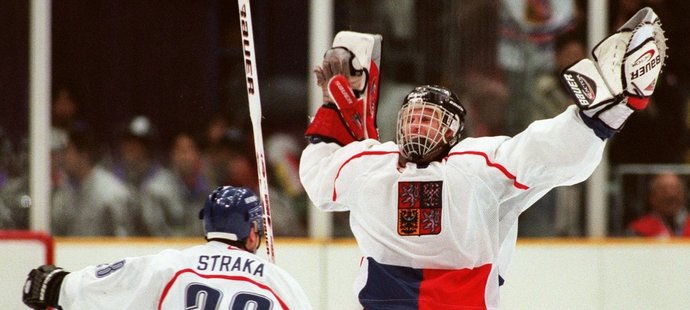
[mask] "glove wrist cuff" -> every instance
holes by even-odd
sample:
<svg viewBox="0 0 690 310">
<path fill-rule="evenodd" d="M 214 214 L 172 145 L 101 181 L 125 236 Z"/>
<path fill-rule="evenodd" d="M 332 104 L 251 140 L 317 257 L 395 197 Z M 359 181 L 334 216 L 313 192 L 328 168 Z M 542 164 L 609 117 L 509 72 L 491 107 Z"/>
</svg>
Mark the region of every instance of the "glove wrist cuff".
<svg viewBox="0 0 690 310">
<path fill-rule="evenodd" d="M 593 130 L 593 131 L 601 140 L 605 140 L 610 138 L 618 132 L 617 130 L 613 129 L 607 125 L 600 119 L 591 117 L 586 114 L 580 109 L 579 114 L 584 123 Z"/>
<path fill-rule="evenodd" d="M 43 295 L 44 293 L 44 299 L 47 305 L 54 307 L 58 307 L 59 298 L 61 285 L 65 276 L 70 273 L 62 270 L 56 270 L 48 275 L 45 280 L 46 284 L 42 289 L 46 291 L 40 293 Z"/>
</svg>

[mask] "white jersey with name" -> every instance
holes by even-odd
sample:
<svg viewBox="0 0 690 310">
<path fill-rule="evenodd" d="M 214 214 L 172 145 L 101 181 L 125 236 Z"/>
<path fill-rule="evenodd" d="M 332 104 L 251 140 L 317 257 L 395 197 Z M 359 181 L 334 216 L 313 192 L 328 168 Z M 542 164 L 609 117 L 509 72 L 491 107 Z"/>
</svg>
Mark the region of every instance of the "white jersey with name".
<svg viewBox="0 0 690 310">
<path fill-rule="evenodd" d="M 444 160 L 422 167 L 410 162 L 401 168 L 398 164 L 399 152 L 396 143 L 371 140 L 354 142 L 342 147 L 334 143 L 320 143 L 308 145 L 302 154 L 300 172 L 301 180 L 310 198 L 318 208 L 328 211 L 350 211 L 350 225 L 364 258 L 355 288 L 361 304 L 367 309 L 452 309 L 461 308 L 494 309 L 499 307 L 499 287 L 516 243 L 518 215 L 554 187 L 573 184 L 586 180 L 600 162 L 605 144 L 581 119 L 576 108 L 572 106 L 555 118 L 534 122 L 523 132 L 513 137 L 466 138 L 452 148 Z"/>
<path fill-rule="evenodd" d="M 165 250 L 155 255 L 127 258 L 108 265 L 91 266 L 79 271 L 68 273 L 62 284 L 58 303 L 65 309 L 252 309 L 261 310 L 296 309 L 312 309 L 308 298 L 298 283 L 287 272 L 251 253 L 220 242 L 211 241 L 206 244 L 182 250 Z"/>
</svg>

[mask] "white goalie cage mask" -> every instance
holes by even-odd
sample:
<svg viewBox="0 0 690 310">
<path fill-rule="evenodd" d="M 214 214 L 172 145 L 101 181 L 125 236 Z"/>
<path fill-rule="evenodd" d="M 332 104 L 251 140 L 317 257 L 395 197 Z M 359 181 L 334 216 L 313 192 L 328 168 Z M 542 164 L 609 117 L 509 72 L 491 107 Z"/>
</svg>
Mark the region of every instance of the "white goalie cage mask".
<svg viewBox="0 0 690 310">
<path fill-rule="evenodd" d="M 440 86 L 427 86 L 418 87 L 406 96 L 405 100 L 398 114 L 396 140 L 401 152 L 401 156 L 408 161 L 423 164 L 437 160 L 446 155 L 450 148 L 457 143 L 464 128 L 465 109 L 459 102 L 457 96 L 450 91 Z"/>
</svg>

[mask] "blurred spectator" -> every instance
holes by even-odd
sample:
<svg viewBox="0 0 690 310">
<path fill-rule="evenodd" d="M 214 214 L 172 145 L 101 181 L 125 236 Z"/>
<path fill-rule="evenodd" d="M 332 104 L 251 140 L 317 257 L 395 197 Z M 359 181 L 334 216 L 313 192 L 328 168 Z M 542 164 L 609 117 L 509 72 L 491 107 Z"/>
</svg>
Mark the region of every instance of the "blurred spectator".
<svg viewBox="0 0 690 310">
<path fill-rule="evenodd" d="M 13 156 L 12 143 L 8 136 L 2 128 L 0 128 L 0 188 L 7 182 L 10 177 L 10 172 Z"/>
<path fill-rule="evenodd" d="M 214 114 L 207 124 L 204 143 L 203 147 L 207 149 L 212 149 L 219 146 L 224 135 L 229 128 L 230 130 L 230 125 L 228 119 L 222 114 Z"/>
<path fill-rule="evenodd" d="M 299 179 L 299 161 L 302 147 L 293 136 L 283 133 L 277 133 L 270 136 L 267 140 L 266 150 L 270 192 L 272 220 L 275 234 L 281 236 L 303 237 L 307 235 L 307 214 L 306 214 L 308 199 Z M 349 230 L 346 224 L 345 229 Z"/>
<path fill-rule="evenodd" d="M 50 175 L 51 179 L 51 184 L 55 185 L 62 184 L 67 182 L 67 177 L 64 170 L 64 155 L 67 144 L 69 138 L 67 132 L 61 130 L 51 131 L 50 144 L 50 153 L 51 163 L 50 161 L 51 173 Z"/>
<path fill-rule="evenodd" d="M 59 193 L 64 199 L 62 204 L 52 204 L 52 232 L 57 235 L 78 236 L 127 236 L 131 230 L 131 222 L 128 216 L 131 194 L 124 185 L 111 173 L 97 164 L 98 160 L 98 147 L 92 134 L 86 131 L 75 130 L 70 133 L 64 155 L 64 168 L 69 180 L 68 193 Z"/>
<path fill-rule="evenodd" d="M 53 90 L 52 96 L 51 117 L 51 123 L 54 129 L 60 129 L 64 131 L 69 131 L 75 129 L 84 129 L 86 126 L 85 122 L 79 117 L 79 96 L 73 86 L 66 84 L 58 84 Z"/>
<path fill-rule="evenodd" d="M 222 134 L 216 143 L 211 144 L 205 149 L 204 158 L 210 166 L 210 176 L 213 187 L 226 185 L 241 186 L 246 186 L 258 191 L 258 181 L 256 175 L 254 155 L 253 150 L 248 150 L 249 146 L 247 136 L 242 130 L 235 128 L 228 128 Z"/>
<path fill-rule="evenodd" d="M 26 174 L 22 174 L 8 180 L 3 187 L 0 187 L 0 229 L 29 229 L 29 208 L 31 205 L 31 200 L 29 194 L 29 186 Z"/>
<path fill-rule="evenodd" d="M 673 173 L 661 173 L 654 177 L 649 184 L 648 202 L 649 212 L 630 223 L 629 228 L 630 233 L 636 236 L 666 238 L 674 236 L 690 237 L 690 221 L 686 204 L 686 186 L 680 177 Z"/>
<path fill-rule="evenodd" d="M 74 86 L 67 83 L 62 83 L 58 82 L 52 91 L 51 120 L 51 139 L 64 139 L 68 132 L 74 130 L 86 130 L 87 127 L 86 122 L 79 117 L 79 96 Z M 62 141 L 51 141 L 51 143 L 62 143 Z"/>
<path fill-rule="evenodd" d="M 254 154 L 240 151 L 240 150 L 230 151 L 230 155 L 227 162 L 225 162 L 225 181 L 222 183 L 235 186 L 250 187 L 258 190 L 258 175 L 256 167 L 256 162 Z"/>
<path fill-rule="evenodd" d="M 295 142 L 285 135 L 279 134 L 270 138 L 265 150 L 267 157 L 266 161 L 269 186 L 269 194 L 274 234 L 278 236 L 306 236 L 306 198 L 300 183 L 294 184 L 294 166 L 299 157 L 295 157 Z M 260 192 L 257 167 L 253 144 L 249 143 L 249 136 L 239 129 L 231 128 L 225 132 L 210 157 L 217 186 L 223 186 L 227 185 L 252 188 L 256 193 Z"/>
<path fill-rule="evenodd" d="M 506 127 L 508 135 L 513 135 L 521 131 L 534 120 L 529 113 L 534 101 L 533 93 L 537 77 L 544 72 L 551 72 L 554 68 L 554 45 L 556 36 L 569 30 L 574 27 L 577 20 L 577 9 L 576 2 L 569 0 L 554 1 L 534 0 L 502 0 L 500 10 L 499 63 L 504 75 L 509 91 L 509 105 L 506 110 Z"/>
<path fill-rule="evenodd" d="M 184 213 L 180 227 L 179 232 L 184 235 L 196 235 L 201 232 L 202 227 L 196 224 L 198 220 L 197 215 L 209 193 L 213 188 L 209 176 L 207 163 L 203 160 L 201 151 L 198 142 L 192 134 L 187 132 L 179 132 L 173 139 L 170 151 L 170 158 L 171 168 L 177 179 L 178 184 L 176 188 L 182 193 L 183 197 Z"/>
<path fill-rule="evenodd" d="M 463 79 L 461 91 L 459 93 L 467 106 L 470 114 L 467 118 L 466 130 L 468 136 L 502 135 L 506 133 L 505 122 L 505 114 L 500 112 L 505 110 L 508 103 L 508 90 L 505 83 L 495 78 L 486 75 L 482 73 L 470 73 Z"/>
<path fill-rule="evenodd" d="M 0 130 L 0 229 L 28 229 L 28 209 L 29 205 L 28 194 L 28 179 L 24 168 L 26 168 L 15 152 L 11 140 L 1 127 Z"/>
<path fill-rule="evenodd" d="M 134 194 L 135 203 L 129 213 L 133 219 L 135 229 L 133 233 L 137 235 L 169 236 L 174 234 L 174 229 L 181 221 L 184 213 L 183 194 L 176 189 L 176 176 L 158 160 L 157 155 L 156 143 L 158 139 L 155 128 L 148 118 L 144 116 L 136 116 L 130 122 L 120 138 L 114 165 L 112 169 L 114 173 L 129 189 Z"/>
<path fill-rule="evenodd" d="M 65 157 L 67 145 L 69 138 L 67 132 L 60 130 L 54 130 L 51 132 L 50 163 L 51 193 L 51 205 L 53 210 L 63 210 L 68 205 L 72 203 L 72 186 L 65 165 Z"/>
<path fill-rule="evenodd" d="M 536 82 L 536 87 L 535 102 L 531 107 L 529 121 L 554 117 L 562 111 L 569 105 L 574 104 L 573 100 L 565 91 L 560 80 L 561 72 L 567 67 L 588 56 L 584 34 L 579 31 L 573 30 L 557 36 L 554 43 L 554 56 L 555 65 L 552 70 L 543 73 L 538 76 Z"/>
<path fill-rule="evenodd" d="M 283 133 L 277 133 L 270 136 L 267 140 L 267 146 L 266 150 L 268 163 L 272 168 L 274 184 L 278 188 L 287 196 L 292 199 L 302 196 L 306 194 L 299 179 L 299 160 L 303 146 L 299 144 L 293 136 Z"/>
<path fill-rule="evenodd" d="M 52 92 L 51 119 L 50 146 L 50 167 L 51 189 L 51 204 L 56 208 L 61 208 L 68 204 L 72 203 L 70 184 L 68 176 L 64 166 L 64 159 L 68 138 L 69 131 L 83 131 L 88 130 L 85 122 L 78 117 L 80 99 L 75 87 L 69 83 L 55 82 Z M 63 231 L 53 232 L 56 233 L 66 233 Z"/>
<path fill-rule="evenodd" d="M 14 222 L 10 208 L 5 204 L 4 199 L 0 199 L 0 229 L 5 229 L 14 228 L 15 220 Z"/>
</svg>

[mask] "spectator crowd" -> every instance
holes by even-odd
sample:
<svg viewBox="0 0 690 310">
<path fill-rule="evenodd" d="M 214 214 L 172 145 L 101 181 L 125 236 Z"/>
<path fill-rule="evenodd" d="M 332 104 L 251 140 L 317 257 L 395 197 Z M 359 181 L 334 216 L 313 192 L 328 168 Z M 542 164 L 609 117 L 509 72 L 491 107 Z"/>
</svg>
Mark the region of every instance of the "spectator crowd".
<svg viewBox="0 0 690 310">
<path fill-rule="evenodd" d="M 209 192 L 221 185 L 243 186 L 259 191 L 252 134 L 236 124 L 237 115 L 211 114 L 204 128 L 171 130 L 164 136 L 160 129 L 169 124 L 156 124 L 152 115 L 133 115 L 112 125 L 112 139 L 105 141 L 93 135 L 89 121 L 79 117 L 80 98 L 68 86 L 56 85 L 52 96 L 51 169 L 51 230 L 58 236 L 196 236 L 202 231 L 197 222 L 198 211 Z M 434 79 L 425 79 L 454 87 L 468 109 L 466 136 L 511 135 L 535 120 L 552 117 L 572 103 L 560 85 L 559 77 L 561 70 L 589 53 L 585 19 L 587 0 L 543 1 L 440 1 L 458 10 L 447 10 L 442 14 L 459 14 L 460 18 L 441 18 L 437 20 L 456 20 L 454 25 L 444 24 L 444 29 L 454 26 L 462 29 L 446 32 L 433 31 L 433 20 L 416 26 L 411 21 L 420 4 L 412 1 L 357 3 L 368 8 L 355 10 L 335 20 L 362 26 L 357 31 L 384 34 L 383 63 L 378 125 L 384 138 L 391 137 L 395 118 L 389 111 L 397 110 L 403 99 L 387 95 L 391 89 L 410 89 L 412 71 L 433 66 L 414 62 L 415 50 L 429 48 L 442 54 L 443 48 L 431 40 L 440 39 L 448 42 L 452 57 L 460 57 L 453 44 L 473 44 L 472 49 L 462 45 L 461 50 L 470 51 L 473 58 L 442 61 L 446 68 L 431 71 Z M 614 31 L 634 12 L 645 6 L 651 6 L 662 20 L 669 39 L 669 57 L 648 108 L 630 118 L 624 130 L 610 140 L 608 156 L 612 168 L 627 164 L 690 164 L 689 116 L 690 84 L 687 75 L 687 46 L 682 41 L 687 21 L 681 13 L 690 5 L 684 0 L 618 0 L 610 2 L 609 28 Z M 275 233 L 279 236 L 307 236 L 307 197 L 297 177 L 298 161 L 305 142 L 299 135 L 276 132 L 265 137 L 272 215 Z M 649 195 L 640 195 L 647 205 L 648 213 L 636 211 L 625 220 L 626 231 L 613 233 L 624 235 L 682 235 L 688 207 L 684 195 L 687 179 L 677 176 L 650 182 Z M 521 236 L 584 236 L 585 192 L 581 184 L 553 190 L 522 215 L 519 222 Z M 0 229 L 28 228 L 29 212 L 27 143 L 10 138 L 0 127 Z M 671 215 L 655 209 L 662 199 L 653 194 L 673 179 L 683 191 L 683 200 L 674 195 L 673 204 L 680 209 Z M 336 234 L 349 236 L 348 214 L 342 213 L 334 217 Z M 356 14 L 376 14 L 382 18 L 368 19 Z M 351 1 L 343 1 L 344 9 L 355 4 Z M 289 89 L 306 90 L 289 84 Z M 648 232 L 653 225 L 655 234 Z"/>
<path fill-rule="evenodd" d="M 78 118 L 78 105 L 70 89 L 60 88 L 54 92 L 52 108 L 52 126 L 50 139 L 51 161 L 51 232 L 59 236 L 198 236 L 202 229 L 198 222 L 198 215 L 208 194 L 215 188 L 228 184 L 250 188 L 258 192 L 258 179 L 251 135 L 241 129 L 232 127 L 224 116 L 216 115 L 201 132 L 181 130 L 165 140 L 159 133 L 158 127 L 146 115 L 138 115 L 125 122 L 122 128 L 115 130 L 111 144 L 98 140 L 87 122 Z M 275 150 L 267 166 L 276 172 L 276 176 L 270 178 L 272 210 L 278 216 L 273 220 L 275 234 L 283 236 L 306 236 L 306 200 L 297 180 L 281 177 L 296 173 L 299 142 L 286 134 L 269 138 L 267 144 Z M 0 147 L 2 162 L 0 168 L 0 229 L 27 229 L 29 209 L 26 148 L 13 146 L 11 139 L 0 131 Z"/>
</svg>

